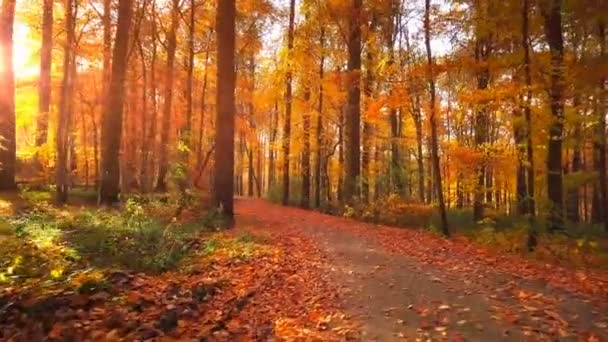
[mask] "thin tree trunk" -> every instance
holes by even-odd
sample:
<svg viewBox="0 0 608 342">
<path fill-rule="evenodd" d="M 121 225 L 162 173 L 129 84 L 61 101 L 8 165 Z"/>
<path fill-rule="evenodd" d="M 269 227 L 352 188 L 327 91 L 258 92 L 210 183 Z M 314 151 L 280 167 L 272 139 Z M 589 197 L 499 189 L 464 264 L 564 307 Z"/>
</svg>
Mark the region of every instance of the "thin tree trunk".
<svg viewBox="0 0 608 342">
<path fill-rule="evenodd" d="M 64 44 L 63 77 L 61 88 L 61 96 L 60 100 L 56 139 L 56 151 L 57 155 L 56 164 L 56 200 L 57 204 L 61 205 L 66 203 L 68 198 L 69 178 L 69 145 L 70 127 L 73 102 L 73 92 L 74 74 L 75 68 L 71 67 L 74 62 L 75 26 L 75 18 L 76 5 L 75 0 L 67 0 L 65 10 L 65 20 L 66 40 Z"/>
<path fill-rule="evenodd" d="M 489 80 L 489 69 L 487 65 L 487 61 L 490 53 L 490 43 L 487 37 L 477 37 L 475 48 L 475 59 L 477 63 L 482 65 L 477 77 L 477 89 L 483 91 L 488 88 Z M 486 183 L 486 176 L 488 171 L 486 166 L 485 155 L 481 160 L 477 170 L 477 183 L 474 195 L 474 219 L 476 222 L 482 219 L 484 215 L 484 206 L 483 199 L 487 190 Z M 476 111 L 475 124 L 475 144 L 478 149 L 483 149 L 483 145 L 488 141 L 488 109 L 485 104 L 481 104 L 479 109 Z"/>
<path fill-rule="evenodd" d="M 211 46 L 211 41 L 212 30 L 210 30 L 206 48 L 205 52 L 203 84 L 202 88 L 201 97 L 200 117 L 199 126 L 199 133 L 197 147 L 197 164 L 200 168 L 202 162 L 203 154 L 202 155 L 203 148 L 203 144 L 205 129 L 206 105 L 206 101 L 208 82 L 208 76 L 209 62 Z"/>
<path fill-rule="evenodd" d="M 288 68 L 286 78 L 285 105 L 285 117 L 283 131 L 283 183 L 282 204 L 286 206 L 289 202 L 290 192 L 290 151 L 291 129 L 292 94 L 292 86 L 291 53 L 293 49 L 294 33 L 295 7 L 295 0 L 291 0 L 290 3 L 289 22 L 288 31 Z"/>
<path fill-rule="evenodd" d="M 532 96 L 532 85 L 530 53 L 529 34 L 529 20 L 528 16 L 529 8 L 529 0 L 524 0 L 524 5 L 522 8 L 522 45 L 524 52 L 524 73 L 526 89 L 524 101 L 524 113 L 526 124 L 526 155 L 527 159 L 526 172 L 526 184 L 527 188 L 525 209 L 527 214 L 534 218 L 535 212 L 535 204 L 534 189 L 535 185 L 533 147 L 532 136 L 531 100 Z"/>
<path fill-rule="evenodd" d="M 423 141 L 422 120 L 422 116 L 420 108 L 420 101 L 419 96 L 415 96 L 413 105 L 412 114 L 415 126 L 416 135 L 417 155 L 418 179 L 418 188 L 419 198 L 421 203 L 425 203 L 425 172 L 424 168 Z"/>
<path fill-rule="evenodd" d="M 310 131 L 311 119 L 310 110 L 311 106 L 307 106 L 303 113 L 303 142 L 302 161 L 301 165 L 302 169 L 302 177 L 301 200 L 300 205 L 304 208 L 309 208 L 310 204 Z M 310 88 L 307 84 L 304 94 L 304 102 L 309 105 L 311 94 Z"/>
<path fill-rule="evenodd" d="M 371 170 L 370 165 L 372 144 L 371 143 L 373 126 L 366 114 L 363 123 L 362 139 L 361 166 L 361 193 L 362 201 L 367 202 L 369 201 L 370 193 Z M 374 80 L 373 65 L 374 59 L 370 48 L 368 48 L 366 54 L 365 63 L 366 61 L 366 74 L 364 82 L 364 90 L 366 106 L 368 109 L 373 98 L 373 86 Z M 370 32 L 375 29 L 375 17 L 369 27 Z"/>
<path fill-rule="evenodd" d="M 438 201 L 441 220 L 441 229 L 444 235 L 449 236 L 450 232 L 449 231 L 443 193 L 442 186 L 442 182 L 440 162 L 438 152 L 438 145 L 437 128 L 435 102 L 436 98 L 435 81 L 433 61 L 431 47 L 430 28 L 431 30 L 430 15 L 430 0 L 425 0 L 425 15 L 424 19 L 425 41 L 428 69 L 428 78 L 430 101 L 429 119 L 431 128 L 431 147 L 432 161 L 435 178 L 435 191 Z"/>
<path fill-rule="evenodd" d="M 323 107 L 324 91 L 323 87 L 325 55 L 323 52 L 325 44 L 325 30 L 322 28 L 320 33 L 319 44 L 321 52 L 319 67 L 319 89 L 318 98 L 316 139 L 317 143 L 316 153 L 315 192 L 315 207 L 319 208 L 321 205 L 322 179 L 321 173 L 323 168 L 322 163 L 323 143 L 322 139 L 324 139 L 323 134 Z"/>
<path fill-rule="evenodd" d="M 48 132 L 48 119 L 51 101 L 51 78 L 53 27 L 53 0 L 43 0 L 43 6 L 42 39 L 42 44 L 40 52 L 40 67 L 39 90 L 38 114 L 36 130 L 36 146 L 39 147 L 47 142 Z"/>
<path fill-rule="evenodd" d="M 594 139 L 594 148 L 596 151 L 597 166 L 599 181 L 599 189 L 597 190 L 598 204 L 598 212 L 604 225 L 604 229 L 608 232 L 608 208 L 607 203 L 608 196 L 606 148 L 606 112 L 608 97 L 608 82 L 605 76 L 600 79 L 597 100 L 597 104 L 599 120 L 597 127 L 596 139 Z M 606 60 L 606 30 L 604 21 L 601 18 L 598 24 L 598 37 L 600 41 L 600 55 L 602 60 Z"/>
<path fill-rule="evenodd" d="M 268 176 L 268 189 L 269 191 L 273 190 L 275 179 L 275 158 L 276 152 L 275 145 L 276 139 L 278 132 L 278 118 L 279 114 L 278 109 L 278 104 L 279 103 L 275 102 L 275 107 L 271 114 L 271 128 L 269 146 Z"/>
</svg>

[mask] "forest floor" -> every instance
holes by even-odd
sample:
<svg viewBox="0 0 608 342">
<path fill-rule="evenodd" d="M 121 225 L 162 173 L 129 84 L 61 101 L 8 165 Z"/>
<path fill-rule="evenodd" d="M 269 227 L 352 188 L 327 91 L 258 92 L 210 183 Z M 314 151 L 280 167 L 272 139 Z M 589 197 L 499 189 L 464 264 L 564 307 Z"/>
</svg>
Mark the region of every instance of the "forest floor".
<svg viewBox="0 0 608 342">
<path fill-rule="evenodd" d="M 362 339 L 366 341 L 431 340 L 508 341 L 535 340 L 608 341 L 608 273 L 583 269 L 572 270 L 555 265 L 538 263 L 507 255 L 498 255 L 460 239 L 449 240 L 421 231 L 373 225 L 295 208 L 286 208 L 258 200 L 238 200 L 236 221 L 260 229 L 290 236 L 299 235 L 312 241 L 326 257 L 326 269 L 333 284 L 339 284 L 338 296 L 341 308 L 356 321 L 360 323 Z"/>
<path fill-rule="evenodd" d="M 60 209 L 41 205 L 28 209 L 35 194 L 0 196 L 0 203 L 6 207 L 0 232 L 0 340 L 19 341 L 115 341 L 130 340 L 189 341 L 329 341 L 352 340 L 375 341 L 425 340 L 513 341 L 532 340 L 608 341 L 608 274 L 601 271 L 568 268 L 525 260 L 513 255 L 496 254 L 458 238 L 448 240 L 424 231 L 374 225 L 296 208 L 284 207 L 255 199 L 237 199 L 235 229 L 218 230 L 195 214 L 201 210 L 187 211 L 176 219 L 166 202 L 128 202 L 121 212 L 71 206 Z M 165 221 L 148 218 L 149 213 L 170 219 Z"/>
</svg>

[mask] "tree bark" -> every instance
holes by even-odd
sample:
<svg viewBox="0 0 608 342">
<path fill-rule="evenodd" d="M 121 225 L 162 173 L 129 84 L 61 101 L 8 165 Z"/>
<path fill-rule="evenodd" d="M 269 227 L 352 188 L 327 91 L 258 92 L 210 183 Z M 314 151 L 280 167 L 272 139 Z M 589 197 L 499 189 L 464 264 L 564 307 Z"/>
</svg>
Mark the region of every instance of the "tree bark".
<svg viewBox="0 0 608 342">
<path fill-rule="evenodd" d="M 310 133 L 311 119 L 310 110 L 311 106 L 307 106 L 303 113 L 303 142 L 302 161 L 301 165 L 302 169 L 302 178 L 301 199 L 300 206 L 304 208 L 310 208 L 310 180 L 311 176 L 310 163 Z M 309 104 L 311 96 L 311 91 L 309 86 L 307 84 L 304 94 L 304 103 Z"/>
<path fill-rule="evenodd" d="M 228 217 L 232 218 L 234 214 L 233 205 L 234 177 L 234 141 L 235 119 L 235 86 L 236 82 L 235 61 L 235 23 L 236 11 L 235 0 L 223 0 L 218 3 L 216 15 L 217 49 L 218 49 L 216 82 L 217 86 L 216 97 L 216 130 L 215 141 L 214 192 L 215 203 Z"/>
<path fill-rule="evenodd" d="M 293 49 L 295 10 L 295 0 L 291 0 L 290 3 L 289 22 L 288 31 L 288 68 L 286 76 L 285 107 L 285 117 L 283 131 L 283 183 L 282 204 L 286 206 L 289 202 L 290 192 L 290 150 L 291 128 L 292 95 L 292 86 L 291 53 Z"/>
<path fill-rule="evenodd" d="M 362 0 L 352 0 L 352 11 L 349 17 L 349 33 L 347 45 L 348 55 L 348 81 L 347 110 L 345 119 L 345 168 L 344 191 L 344 198 L 347 202 L 352 204 L 358 195 L 358 186 L 360 171 L 360 83 L 361 61 L 361 28 Z"/>
<path fill-rule="evenodd" d="M 598 90 L 599 92 L 597 99 L 597 103 L 599 122 L 597 126 L 596 136 L 594 140 L 594 149 L 599 181 L 598 184 L 599 188 L 595 191 L 597 199 L 597 208 L 598 215 L 603 223 L 605 231 L 608 231 L 608 188 L 606 150 L 606 112 L 608 97 L 608 82 L 605 76 L 600 79 Z M 604 21 L 601 18 L 598 24 L 598 36 L 600 43 L 600 55 L 602 60 L 606 60 L 606 30 Z M 594 206 L 596 205 L 594 201 Z"/>
<path fill-rule="evenodd" d="M 561 9 L 563 0 L 553 0 L 549 1 L 549 7 L 543 10 L 545 34 L 549 46 L 551 58 L 550 95 L 550 105 L 553 118 L 549 130 L 548 154 L 547 159 L 547 188 L 550 205 L 548 220 L 549 230 L 553 232 L 563 230 L 563 181 L 562 158 L 562 149 L 564 114 L 563 91 L 564 86 L 563 63 L 564 56 Z"/>
<path fill-rule="evenodd" d="M 2 5 L 2 11 L 0 14 L 0 54 L 5 65 L 0 66 L 0 170 L 0 190 L 9 190 L 16 188 L 15 177 L 16 151 L 15 103 L 15 87 L 13 57 L 13 30 L 16 0 L 3 0 Z"/>
<path fill-rule="evenodd" d="M 318 94 L 317 123 L 316 138 L 317 144 L 316 148 L 315 185 L 316 183 L 315 192 L 315 207 L 319 208 L 321 205 L 321 194 L 323 186 L 322 183 L 322 177 L 321 173 L 323 168 L 322 163 L 323 146 L 324 144 L 322 140 L 323 138 L 323 107 L 324 91 L 323 84 L 325 55 L 324 51 L 325 43 L 325 30 L 322 28 L 320 33 L 319 42 L 321 53 L 319 64 L 319 85 Z"/>
<path fill-rule="evenodd" d="M 528 16 L 529 8 L 529 0 L 523 0 L 524 4 L 522 7 L 522 45 L 524 52 L 524 73 L 526 89 L 524 101 L 525 130 L 526 150 L 527 163 L 526 168 L 526 191 L 525 196 L 526 198 L 524 207 L 526 213 L 532 217 L 535 215 L 535 201 L 534 190 L 535 186 L 532 132 L 531 104 L 532 92 L 531 88 L 532 84 L 529 36 L 529 20 Z"/>
<path fill-rule="evenodd" d="M 104 114 L 102 120 L 102 134 L 101 183 L 99 193 L 99 204 L 112 205 L 119 201 L 120 165 L 119 160 L 123 115 L 123 107 L 125 92 L 125 81 L 128 63 L 127 56 L 133 4 L 132 0 L 119 0 L 119 8 L 115 42 L 113 50 L 112 69 L 108 91 L 109 91 L 104 108 Z"/>
<path fill-rule="evenodd" d="M 442 188 L 442 182 L 440 162 L 438 152 L 438 145 L 437 128 L 435 102 L 436 98 L 435 81 L 433 61 L 431 46 L 430 29 L 431 31 L 430 14 L 430 0 L 425 0 L 425 12 L 424 21 L 425 41 L 428 69 L 428 80 L 430 100 L 429 118 L 431 129 L 431 147 L 432 161 L 435 179 L 435 192 L 438 200 L 441 222 L 441 230 L 445 236 L 449 236 L 450 234 L 448 226 L 445 203 Z"/>
<path fill-rule="evenodd" d="M 175 63 L 175 55 L 177 42 L 176 35 L 179 24 L 179 0 L 172 0 L 173 5 L 171 12 L 171 26 L 167 35 L 167 60 L 165 78 L 165 92 L 164 97 L 162 118 L 161 137 L 159 153 L 159 173 L 155 189 L 159 192 L 164 192 L 167 190 L 166 177 L 168 170 L 168 149 L 171 126 L 171 118 L 173 99 L 174 67 Z"/>
<path fill-rule="evenodd" d="M 36 146 L 39 147 L 47 142 L 48 132 L 48 118 L 50 109 L 51 97 L 51 76 L 52 54 L 53 26 L 53 0 L 44 0 L 43 5 L 42 38 L 42 43 L 40 53 L 40 65 L 38 110 L 39 110 L 36 129 Z"/>
<path fill-rule="evenodd" d="M 61 205 L 66 203 L 68 198 L 69 176 L 70 171 L 69 162 L 69 143 L 71 119 L 73 108 L 73 92 L 75 73 L 75 69 L 73 65 L 75 62 L 74 54 L 75 34 L 75 22 L 76 0 L 67 0 L 65 10 L 65 22 L 66 40 L 64 44 L 63 74 L 56 138 L 56 200 L 57 204 Z"/>
<path fill-rule="evenodd" d="M 476 222 L 482 219 L 484 215 L 484 208 L 483 199 L 486 192 L 486 175 L 488 171 L 486 165 L 484 147 L 483 145 L 488 142 L 488 109 L 486 104 L 480 104 L 475 116 L 475 145 L 484 155 L 477 169 L 477 183 L 474 195 L 474 219 Z M 489 80 L 489 69 L 487 65 L 488 59 L 490 52 L 490 43 L 487 37 L 478 37 L 475 46 L 475 61 L 479 64 L 480 70 L 477 76 L 477 89 L 483 91 L 488 88 Z"/>
</svg>

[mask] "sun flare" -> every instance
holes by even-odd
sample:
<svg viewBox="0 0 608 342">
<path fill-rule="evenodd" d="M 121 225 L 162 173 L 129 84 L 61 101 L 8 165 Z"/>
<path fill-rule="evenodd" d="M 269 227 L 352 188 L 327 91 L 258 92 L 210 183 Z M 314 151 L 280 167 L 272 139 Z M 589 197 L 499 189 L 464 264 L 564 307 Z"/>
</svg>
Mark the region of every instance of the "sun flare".
<svg viewBox="0 0 608 342">
<path fill-rule="evenodd" d="M 31 39 L 28 26 L 18 21 L 15 24 L 14 32 L 13 59 L 13 65 L 16 79 L 25 79 L 37 75 L 39 72 L 39 67 L 35 61 L 38 60 L 33 56 L 39 52 L 35 42 Z"/>
</svg>

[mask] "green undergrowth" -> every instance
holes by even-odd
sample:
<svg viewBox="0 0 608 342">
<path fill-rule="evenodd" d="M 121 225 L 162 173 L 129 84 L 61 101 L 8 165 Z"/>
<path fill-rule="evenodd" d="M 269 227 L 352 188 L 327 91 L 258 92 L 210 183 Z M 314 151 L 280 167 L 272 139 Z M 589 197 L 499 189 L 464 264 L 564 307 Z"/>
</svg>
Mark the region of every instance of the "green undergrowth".
<svg viewBox="0 0 608 342">
<path fill-rule="evenodd" d="M 34 286 L 59 284 L 82 274 L 106 273 L 111 270 L 156 274 L 171 270 L 178 270 L 190 256 L 203 254 L 209 255 L 218 250 L 231 250 L 235 256 L 252 256 L 256 244 L 243 237 L 236 238 L 232 241 L 214 237 L 227 223 L 221 212 L 210 210 L 204 211 L 193 203 L 184 208 L 183 202 L 167 196 L 150 197 L 136 196 L 129 198 L 118 208 L 111 209 L 88 206 L 69 206 L 58 208 L 47 203 L 50 199 L 47 191 L 23 191 L 20 196 L 26 203 L 20 203 L 21 208 L 17 213 L 0 215 L 0 284 L 29 284 Z M 182 212 L 178 218 L 176 212 Z"/>
</svg>

